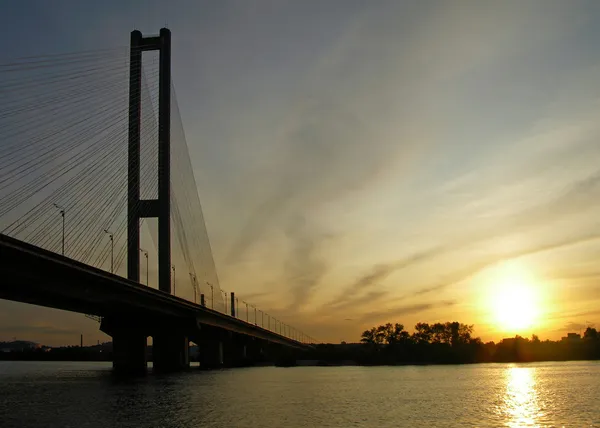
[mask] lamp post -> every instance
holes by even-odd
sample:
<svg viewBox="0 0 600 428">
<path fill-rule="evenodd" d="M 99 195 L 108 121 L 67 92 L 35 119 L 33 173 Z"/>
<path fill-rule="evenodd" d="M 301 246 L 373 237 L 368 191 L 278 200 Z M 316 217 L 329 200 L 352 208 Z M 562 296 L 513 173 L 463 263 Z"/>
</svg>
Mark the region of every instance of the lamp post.
<svg viewBox="0 0 600 428">
<path fill-rule="evenodd" d="M 62 254 L 64 257 L 65 253 L 65 212 L 66 212 L 65 208 L 55 203 L 54 202 L 53 206 L 60 210 L 59 212 L 60 212 L 62 219 Z"/>
<path fill-rule="evenodd" d="M 148 255 L 148 251 L 144 250 L 145 249 L 140 248 L 140 250 L 144 255 L 146 259 L 146 285 L 149 286 L 149 268 Z"/>
<path fill-rule="evenodd" d="M 205 281 L 208 286 L 210 287 L 211 291 L 211 309 L 214 309 L 214 294 L 213 285 L 211 284 L 207 281 Z"/>
<path fill-rule="evenodd" d="M 197 294 L 196 279 L 195 275 L 191 273 L 189 273 L 193 288 L 194 294 L 194 303 L 197 303 Z"/>
<path fill-rule="evenodd" d="M 173 274 L 173 285 L 172 294 L 175 295 L 176 295 L 176 288 L 175 275 L 176 271 L 175 269 L 175 265 L 171 265 L 172 270 Z"/>
<path fill-rule="evenodd" d="M 109 237 L 111 245 L 111 273 L 114 273 L 114 237 L 113 233 L 108 230 L 109 229 L 104 229 L 104 231 Z"/>
</svg>

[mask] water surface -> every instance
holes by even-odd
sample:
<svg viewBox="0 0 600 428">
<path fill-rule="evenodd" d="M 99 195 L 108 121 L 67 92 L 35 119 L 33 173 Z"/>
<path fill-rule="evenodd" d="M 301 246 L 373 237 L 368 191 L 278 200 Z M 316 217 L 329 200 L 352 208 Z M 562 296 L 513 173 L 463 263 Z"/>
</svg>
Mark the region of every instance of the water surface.
<svg viewBox="0 0 600 428">
<path fill-rule="evenodd" d="M 493 364 L 450 366 L 250 368 L 206 372 L 194 371 L 168 376 L 150 375 L 144 378 L 127 381 L 117 380 L 110 374 L 110 363 L 19 362 L 0 362 L 0 425 L 4 428 L 53 427 L 113 427 L 117 428 L 132 427 L 299 427 L 364 427 L 569 426 L 600 426 L 600 362 L 573 362 L 522 364 Z"/>
</svg>

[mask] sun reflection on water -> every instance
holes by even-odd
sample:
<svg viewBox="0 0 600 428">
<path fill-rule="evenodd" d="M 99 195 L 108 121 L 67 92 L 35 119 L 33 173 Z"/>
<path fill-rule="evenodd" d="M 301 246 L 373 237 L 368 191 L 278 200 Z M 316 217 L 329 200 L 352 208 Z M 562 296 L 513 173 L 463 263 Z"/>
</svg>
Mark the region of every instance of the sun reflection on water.
<svg viewBox="0 0 600 428">
<path fill-rule="evenodd" d="M 543 415 L 543 412 L 540 406 L 539 394 L 536 387 L 536 369 L 533 367 L 508 367 L 505 372 L 506 390 L 504 396 L 504 407 L 503 411 L 507 419 L 507 426 L 512 427 L 519 427 L 538 426 Z"/>
</svg>

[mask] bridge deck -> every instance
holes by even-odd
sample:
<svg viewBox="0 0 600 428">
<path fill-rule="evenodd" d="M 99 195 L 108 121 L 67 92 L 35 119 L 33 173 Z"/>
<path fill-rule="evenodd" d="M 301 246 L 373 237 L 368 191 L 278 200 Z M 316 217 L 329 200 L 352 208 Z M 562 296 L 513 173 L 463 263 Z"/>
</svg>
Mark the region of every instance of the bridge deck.
<svg viewBox="0 0 600 428">
<path fill-rule="evenodd" d="M 255 337 L 291 347 L 304 348 L 309 346 L 260 327 L 135 282 L 4 235 L 0 234 L 0 298 L 70 311 L 97 315 L 105 317 L 118 316 L 138 317 L 142 319 L 166 318 L 195 324 L 200 328 L 205 325 Z"/>
</svg>

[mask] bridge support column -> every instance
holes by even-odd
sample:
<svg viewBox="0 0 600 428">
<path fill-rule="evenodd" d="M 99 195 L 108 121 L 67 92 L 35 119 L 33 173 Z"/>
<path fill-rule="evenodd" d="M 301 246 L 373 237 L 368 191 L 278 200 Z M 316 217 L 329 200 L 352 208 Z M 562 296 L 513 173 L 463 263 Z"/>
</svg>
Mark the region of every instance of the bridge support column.
<svg viewBox="0 0 600 428">
<path fill-rule="evenodd" d="M 212 369 L 219 368 L 223 367 L 224 363 L 224 352 L 223 343 L 220 339 L 215 341 L 209 341 L 202 343 L 200 351 L 200 369 Z"/>
<path fill-rule="evenodd" d="M 153 366 L 155 371 L 162 372 L 170 372 L 182 370 L 189 368 L 189 338 L 183 335 L 162 333 L 153 336 Z"/>
<path fill-rule="evenodd" d="M 146 374 L 147 370 L 147 359 L 146 355 L 147 341 L 147 337 L 144 333 L 128 330 L 123 330 L 112 333 L 113 345 L 113 369 L 117 374 L 130 375 L 135 375 Z"/>
<path fill-rule="evenodd" d="M 103 317 L 100 327 L 100 330 L 112 337 L 113 347 L 113 368 L 115 372 L 120 375 L 135 375 L 146 374 L 147 370 L 147 333 L 142 324 L 138 323 L 133 318 Z"/>
</svg>

